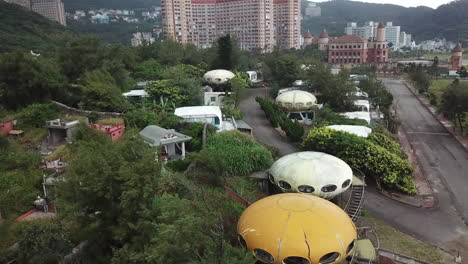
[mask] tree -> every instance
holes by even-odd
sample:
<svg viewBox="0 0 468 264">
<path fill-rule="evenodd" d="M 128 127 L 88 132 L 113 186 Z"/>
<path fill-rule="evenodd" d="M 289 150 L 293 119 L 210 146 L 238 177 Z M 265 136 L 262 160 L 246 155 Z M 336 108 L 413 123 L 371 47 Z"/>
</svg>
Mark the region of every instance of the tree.
<svg viewBox="0 0 468 264">
<path fill-rule="evenodd" d="M 162 65 L 155 60 L 154 59 L 150 59 L 148 60 L 143 62 L 137 66 L 135 70 L 132 74 L 132 77 L 138 80 L 144 81 L 157 80 L 161 79 L 162 76 L 164 71 Z"/>
<path fill-rule="evenodd" d="M 9 109 L 17 109 L 32 103 L 37 103 L 44 102 L 51 99 L 58 99 L 62 98 L 65 91 L 64 87 L 65 79 L 60 73 L 59 69 L 54 61 L 40 57 L 34 57 L 28 54 L 17 52 L 12 53 L 7 53 L 0 56 L 0 105 Z"/>
<path fill-rule="evenodd" d="M 216 58 L 212 67 L 214 69 L 218 69 L 235 70 L 239 61 L 240 50 L 238 46 L 238 42 L 228 34 L 219 38 L 216 43 Z"/>
<path fill-rule="evenodd" d="M 86 35 L 79 36 L 68 34 L 61 35 L 58 40 L 60 45 L 57 51 L 57 60 L 60 64 L 62 71 L 68 78 L 71 82 L 75 82 L 81 75 L 87 71 L 92 71 L 101 67 L 102 65 L 105 54 L 104 50 L 105 46 L 104 42 L 98 36 Z"/>
<path fill-rule="evenodd" d="M 104 69 L 99 69 L 91 72 L 86 72 L 83 77 L 80 87 L 82 91 L 82 103 L 87 110 L 104 111 L 123 111 L 126 107 L 125 102 L 120 90 L 117 86 L 113 77 Z"/>
<path fill-rule="evenodd" d="M 335 111 L 340 112 L 350 111 L 355 108 L 352 98 L 348 96 L 351 93 L 355 92 L 356 88 L 353 83 L 349 82 L 347 73 L 342 71 L 337 75 L 333 75 L 329 67 L 321 63 L 312 66 L 305 72 L 306 79 L 311 85 L 311 91 L 321 93 L 318 97 L 318 102 L 326 104 Z"/>
<path fill-rule="evenodd" d="M 273 162 L 271 154 L 265 147 L 259 144 L 247 135 L 237 131 L 230 131 L 226 132 L 220 132 L 208 138 L 205 148 L 197 155 L 197 159 L 204 166 L 218 175 L 218 177 L 224 174 L 232 176 L 236 176 L 247 175 L 253 172 L 263 170 L 269 168 Z"/>
<path fill-rule="evenodd" d="M 455 121 L 455 126 L 457 126 L 457 122 L 458 120 L 458 125 L 463 133 L 463 123 L 466 116 L 466 112 L 468 112 L 468 85 L 462 83 L 458 80 L 455 80 L 444 92 L 442 99 L 441 109 L 445 116 L 450 119 Z"/>
<path fill-rule="evenodd" d="M 468 76 L 468 72 L 465 66 L 462 66 L 456 73 L 458 74 L 460 78 L 467 78 Z"/>
<path fill-rule="evenodd" d="M 389 109 L 389 108 L 393 101 L 393 95 L 386 89 L 384 85 L 381 81 L 377 79 L 372 77 L 368 77 L 360 81 L 359 86 L 362 91 L 367 93 L 371 102 L 373 106 L 378 107 L 382 109 Z"/>
<path fill-rule="evenodd" d="M 294 81 L 299 79 L 301 72 L 300 65 L 298 60 L 296 56 L 291 54 L 285 54 L 277 52 L 269 54 L 265 59 L 264 72 L 265 79 L 271 81 L 275 82 L 281 87 L 287 87 L 291 86 Z"/>
<path fill-rule="evenodd" d="M 178 86 L 174 84 L 171 80 L 158 80 L 152 82 L 147 85 L 146 90 L 151 97 L 156 100 L 160 100 L 162 103 L 166 103 L 166 101 L 175 105 L 179 105 L 188 98 L 182 94 L 182 89 Z"/>
<path fill-rule="evenodd" d="M 437 79 L 437 77 L 439 74 L 439 60 L 438 56 L 435 56 L 433 60 L 433 64 L 431 66 L 430 71 Z"/>
<path fill-rule="evenodd" d="M 154 218 L 150 212 L 160 176 L 160 164 L 155 161 L 155 150 L 134 135 L 127 136 L 118 142 L 112 143 L 105 135 L 82 125 L 77 132 L 71 150 L 73 154 L 63 178 L 67 179 L 59 185 L 57 203 L 62 212 L 60 216 L 73 228 L 74 235 L 79 241 L 88 240 L 90 245 L 84 254 L 93 257 L 92 252 L 97 255 L 94 263 L 109 263 L 109 259 L 116 250 L 127 248 L 133 252 L 143 252 L 147 242 L 153 240 L 152 225 Z"/>
<path fill-rule="evenodd" d="M 70 253 L 73 246 L 69 237 L 70 235 L 68 230 L 58 220 L 52 219 L 38 219 L 32 221 L 22 222 L 18 228 L 19 236 L 18 244 L 19 248 L 18 253 L 19 251 L 18 261 L 26 263 L 60 263 L 64 256 Z"/>
<path fill-rule="evenodd" d="M 237 76 L 229 80 L 228 84 L 229 88 L 232 93 L 231 98 L 233 98 L 234 103 L 234 107 L 237 107 L 240 102 L 245 96 L 247 91 L 246 90 L 249 86 L 249 85 L 245 79 Z"/>
</svg>

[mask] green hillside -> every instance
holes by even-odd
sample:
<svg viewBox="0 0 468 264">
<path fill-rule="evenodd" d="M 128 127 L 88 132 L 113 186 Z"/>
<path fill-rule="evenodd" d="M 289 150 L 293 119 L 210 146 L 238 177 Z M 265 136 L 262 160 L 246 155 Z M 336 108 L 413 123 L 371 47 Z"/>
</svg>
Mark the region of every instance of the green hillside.
<svg viewBox="0 0 468 264">
<path fill-rule="evenodd" d="M 14 50 L 32 50 L 39 53 L 46 53 L 54 46 L 52 39 L 54 35 L 64 32 L 66 28 L 55 22 L 49 20 L 36 13 L 26 10 L 20 6 L 0 1 L 0 52 L 6 52 Z"/>
<path fill-rule="evenodd" d="M 450 40 L 455 41 L 459 40 L 463 42 L 468 42 L 468 0 L 460 0 L 441 6 L 436 10 L 426 7 L 407 8 L 400 6 L 388 4 L 378 4 L 341 0 L 319 3 L 319 5 L 322 9 L 322 16 L 313 18 L 304 18 L 302 26 L 304 31 L 310 30 L 315 35 L 319 34 L 322 29 L 326 28 L 331 35 L 342 35 L 347 22 L 357 22 L 361 24 L 366 21 L 376 21 L 380 22 L 393 21 L 395 25 L 400 25 L 403 31 L 413 34 L 416 40 L 420 40 L 431 39 L 437 37 L 444 37 Z M 306 1 L 301 1 L 305 5 Z"/>
</svg>

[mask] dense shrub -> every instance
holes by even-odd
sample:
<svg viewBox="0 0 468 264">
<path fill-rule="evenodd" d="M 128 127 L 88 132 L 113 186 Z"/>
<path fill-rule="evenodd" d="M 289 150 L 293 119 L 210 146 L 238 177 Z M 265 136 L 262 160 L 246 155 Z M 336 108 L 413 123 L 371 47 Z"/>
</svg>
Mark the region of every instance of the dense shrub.
<svg viewBox="0 0 468 264">
<path fill-rule="evenodd" d="M 325 128 L 312 129 L 304 142 L 303 147 L 308 150 L 325 152 L 342 159 L 351 166 L 361 170 L 369 176 L 372 176 L 379 180 L 384 186 L 397 189 L 410 194 L 416 194 L 416 189 L 411 177 L 412 173 L 412 169 L 410 165 L 406 160 L 382 147 L 375 144 L 371 141 L 348 133 Z"/>
<path fill-rule="evenodd" d="M 256 100 L 260 105 L 266 116 L 271 123 L 273 127 L 281 127 L 286 133 L 290 141 L 295 142 L 300 141 L 304 133 L 304 129 L 297 121 L 293 121 L 287 117 L 285 113 L 281 111 L 278 105 L 271 100 L 260 97 L 256 97 Z"/>
<path fill-rule="evenodd" d="M 333 125 L 349 125 L 368 126 L 368 125 L 367 121 L 360 119 L 351 119 L 345 116 L 338 114 L 334 112 L 328 107 L 323 107 L 315 112 L 315 117 L 313 121 L 313 126 L 318 127 Z"/>
<path fill-rule="evenodd" d="M 0 207 L 2 210 L 3 217 L 7 217 L 16 216 L 27 211 L 32 207 L 32 203 L 36 197 L 38 195 L 42 193 L 41 185 L 42 177 L 42 171 L 40 170 L 41 158 L 39 154 L 30 150 L 28 150 L 19 145 L 11 143 L 8 143 L 0 152 L 0 184 L 1 188 L 0 195 Z"/>
<path fill-rule="evenodd" d="M 181 133 L 191 137 L 192 138 L 190 141 L 186 142 L 186 147 L 188 151 L 199 151 L 202 149 L 203 131 L 205 124 L 201 123 L 182 123 L 178 125 L 178 129 Z M 208 124 L 207 127 L 206 136 L 212 135 L 212 134 L 216 133 L 216 129 L 217 128 L 212 125 Z"/>
<path fill-rule="evenodd" d="M 368 140 L 372 141 L 373 143 L 378 145 L 384 148 L 390 152 L 394 154 L 398 155 L 405 158 L 405 154 L 401 151 L 400 144 L 396 141 L 390 137 L 385 135 L 385 134 L 373 132 L 369 135 Z"/>
<path fill-rule="evenodd" d="M 17 116 L 18 122 L 21 127 L 44 127 L 46 121 L 58 118 L 60 114 L 56 106 L 52 104 L 32 104 L 21 110 Z"/>
<path fill-rule="evenodd" d="M 273 161 L 271 153 L 263 146 L 255 141 L 249 136 L 237 131 L 230 131 L 218 133 L 208 138 L 205 148 L 197 156 L 197 160 L 208 169 L 218 174 L 218 175 L 225 174 L 235 176 L 247 175 L 253 172 L 267 169 L 272 165 Z"/>
</svg>

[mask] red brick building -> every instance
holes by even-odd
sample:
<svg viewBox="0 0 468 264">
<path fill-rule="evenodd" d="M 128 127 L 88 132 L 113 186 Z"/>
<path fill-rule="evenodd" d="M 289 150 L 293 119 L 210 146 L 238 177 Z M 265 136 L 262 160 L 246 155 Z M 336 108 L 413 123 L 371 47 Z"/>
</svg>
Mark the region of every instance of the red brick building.
<svg viewBox="0 0 468 264">
<path fill-rule="evenodd" d="M 320 50 L 326 51 L 328 54 L 327 62 L 331 64 L 366 64 L 370 63 L 375 64 L 380 64 L 388 62 L 388 45 L 385 39 L 385 25 L 379 24 L 376 40 L 368 40 L 356 35 L 346 35 L 335 38 L 330 38 L 324 30 L 318 38 L 311 39 L 310 33 L 306 34 L 304 44 L 318 44 Z"/>
</svg>

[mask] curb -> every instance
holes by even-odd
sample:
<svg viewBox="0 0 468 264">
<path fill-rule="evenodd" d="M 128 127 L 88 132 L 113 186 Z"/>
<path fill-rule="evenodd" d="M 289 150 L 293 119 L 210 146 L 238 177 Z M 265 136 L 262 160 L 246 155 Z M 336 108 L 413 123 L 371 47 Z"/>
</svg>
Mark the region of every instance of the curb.
<svg viewBox="0 0 468 264">
<path fill-rule="evenodd" d="M 422 100 L 421 100 L 420 96 L 423 96 L 421 95 L 416 93 L 410 85 L 404 80 L 402 80 L 402 82 L 425 108 L 429 111 L 434 118 L 439 122 L 442 127 L 444 127 L 447 132 L 451 135 L 452 135 L 455 140 L 467 151 L 468 151 L 468 145 L 462 142 L 459 138 L 460 136 L 456 134 L 450 129 L 445 125 L 443 121 L 439 119 L 438 115 L 436 115 L 428 105 Z"/>
</svg>

